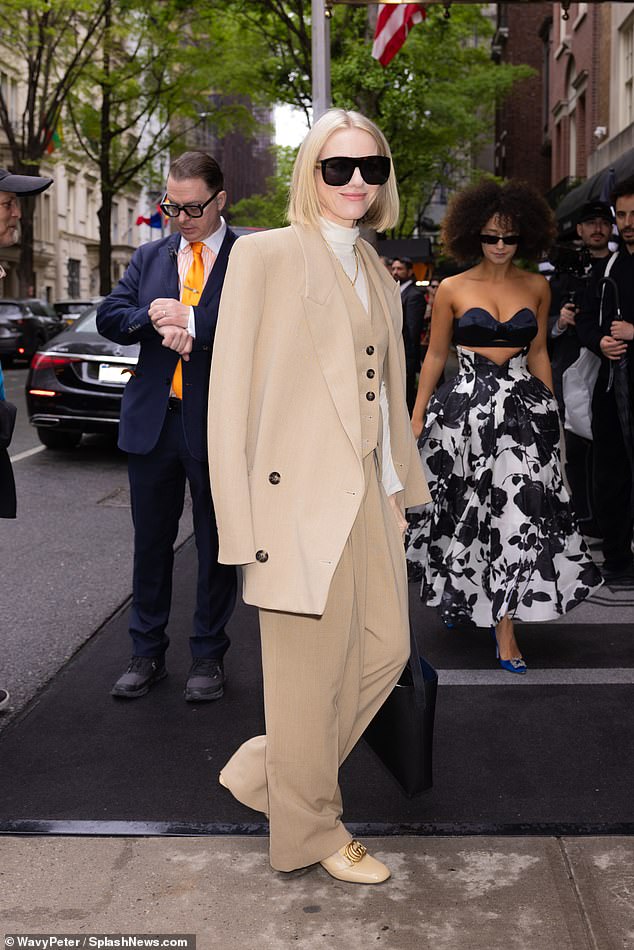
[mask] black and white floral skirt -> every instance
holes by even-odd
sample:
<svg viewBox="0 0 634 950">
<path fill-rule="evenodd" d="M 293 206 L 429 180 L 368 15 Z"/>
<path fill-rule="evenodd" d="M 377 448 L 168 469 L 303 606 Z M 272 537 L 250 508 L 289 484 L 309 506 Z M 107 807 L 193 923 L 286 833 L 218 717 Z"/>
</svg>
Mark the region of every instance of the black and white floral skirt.
<svg viewBox="0 0 634 950">
<path fill-rule="evenodd" d="M 500 365 L 459 346 L 460 372 L 439 388 L 430 401 L 419 446 L 433 501 L 410 511 L 406 558 L 422 567 L 421 598 L 429 605 L 439 607 L 446 622 L 472 621 L 479 626 L 489 626 L 507 615 L 523 621 L 551 620 L 573 608 L 602 584 L 601 576 L 576 525 L 562 477 L 559 448 L 560 430 L 556 401 L 545 385 L 528 371 L 525 352 Z"/>
</svg>

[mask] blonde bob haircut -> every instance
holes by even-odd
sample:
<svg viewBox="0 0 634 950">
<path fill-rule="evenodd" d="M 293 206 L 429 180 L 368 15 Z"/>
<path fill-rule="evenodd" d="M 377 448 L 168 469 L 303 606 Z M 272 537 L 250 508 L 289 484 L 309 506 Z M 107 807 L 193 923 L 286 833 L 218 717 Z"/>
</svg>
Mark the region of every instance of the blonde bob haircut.
<svg viewBox="0 0 634 950">
<path fill-rule="evenodd" d="M 318 160 L 330 136 L 338 130 L 357 128 L 369 133 L 375 140 L 378 154 L 391 157 L 390 148 L 384 135 L 374 123 L 360 113 L 336 108 L 328 110 L 313 126 L 301 144 L 293 169 L 287 215 L 290 223 L 318 227 L 321 210 L 316 187 L 315 175 L 320 173 L 317 167 Z M 378 189 L 375 199 L 362 220 L 364 225 L 381 232 L 397 224 L 399 215 L 399 200 L 393 164 L 388 181 Z"/>
</svg>

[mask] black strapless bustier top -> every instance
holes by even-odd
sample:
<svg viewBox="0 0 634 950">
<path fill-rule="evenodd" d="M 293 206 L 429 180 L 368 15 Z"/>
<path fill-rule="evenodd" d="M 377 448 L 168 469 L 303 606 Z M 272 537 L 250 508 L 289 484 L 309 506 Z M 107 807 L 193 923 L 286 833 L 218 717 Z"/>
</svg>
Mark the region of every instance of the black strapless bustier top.
<svg viewBox="0 0 634 950">
<path fill-rule="evenodd" d="M 538 329 L 536 315 L 528 308 L 519 309 L 509 320 L 502 322 L 495 319 L 488 310 L 478 307 L 473 307 L 454 320 L 453 339 L 454 344 L 472 347 L 493 347 L 524 348 L 537 334 Z"/>
</svg>

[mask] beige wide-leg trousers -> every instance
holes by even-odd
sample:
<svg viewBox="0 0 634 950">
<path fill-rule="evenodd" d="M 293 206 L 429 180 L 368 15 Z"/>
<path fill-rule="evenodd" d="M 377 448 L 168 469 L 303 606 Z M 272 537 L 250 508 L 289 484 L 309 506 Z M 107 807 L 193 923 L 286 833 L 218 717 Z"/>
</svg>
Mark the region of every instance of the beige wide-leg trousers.
<svg viewBox="0 0 634 950">
<path fill-rule="evenodd" d="M 275 870 L 288 871 L 317 862 L 345 846 L 352 837 L 341 822 L 342 804 L 338 781 L 338 769 L 396 683 L 409 655 L 407 583 L 403 543 L 396 521 L 377 475 L 374 452 L 365 459 L 366 493 L 332 581 L 325 612 L 321 617 L 260 610 L 266 733 L 244 743 L 221 771 L 223 782 L 239 801 L 270 816 L 270 861 Z"/>
</svg>

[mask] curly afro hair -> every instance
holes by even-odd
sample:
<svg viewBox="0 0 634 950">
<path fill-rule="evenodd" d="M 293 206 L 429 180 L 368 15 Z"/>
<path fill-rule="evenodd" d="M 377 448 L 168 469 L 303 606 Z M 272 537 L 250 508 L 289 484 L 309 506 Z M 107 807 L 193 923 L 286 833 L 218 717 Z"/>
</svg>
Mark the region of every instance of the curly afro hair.
<svg viewBox="0 0 634 950">
<path fill-rule="evenodd" d="M 486 224 L 493 216 L 498 215 L 504 227 L 520 235 L 517 256 L 529 260 L 537 260 L 551 247 L 556 235 L 555 216 L 544 198 L 528 184 L 512 180 L 502 185 L 486 179 L 459 192 L 451 200 L 441 230 L 441 236 L 446 252 L 461 264 L 471 262 L 482 256 L 482 247 L 479 235 Z"/>
</svg>

